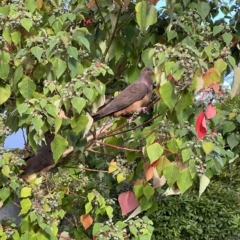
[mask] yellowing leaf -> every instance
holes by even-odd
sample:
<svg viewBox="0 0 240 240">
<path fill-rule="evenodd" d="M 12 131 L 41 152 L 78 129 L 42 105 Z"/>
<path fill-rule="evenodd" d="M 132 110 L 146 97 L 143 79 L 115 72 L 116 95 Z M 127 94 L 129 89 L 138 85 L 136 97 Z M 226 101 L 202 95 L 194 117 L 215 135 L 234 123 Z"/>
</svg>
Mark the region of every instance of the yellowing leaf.
<svg viewBox="0 0 240 240">
<path fill-rule="evenodd" d="M 122 182 L 127 178 L 122 174 L 124 173 L 119 173 L 117 176 L 117 181 L 118 183 Z"/>
<path fill-rule="evenodd" d="M 23 198 L 31 196 L 31 194 L 32 188 L 26 187 L 25 187 L 21 189 L 21 193 L 20 194 L 21 198 Z"/>
<path fill-rule="evenodd" d="M 109 173 L 111 173 L 117 170 L 117 163 L 113 161 L 115 160 L 112 160 L 109 165 L 108 172 Z"/>
<path fill-rule="evenodd" d="M 143 167 L 144 171 L 144 173 L 146 181 L 150 181 L 148 180 L 152 179 L 153 175 L 153 168 L 150 164 L 149 162 L 146 162 Z"/>
<path fill-rule="evenodd" d="M 200 179 L 200 183 L 199 194 L 199 198 L 206 189 L 210 182 L 210 180 L 207 176 L 203 175 L 202 175 Z"/>
<path fill-rule="evenodd" d="M 212 68 L 208 69 L 206 73 L 203 75 L 204 87 L 206 87 L 210 86 L 210 85 L 215 83 L 219 83 L 221 79 L 221 75 L 220 74 L 216 68 Z"/>
<path fill-rule="evenodd" d="M 211 153 L 215 146 L 215 144 L 211 142 L 203 142 L 202 145 L 204 152 L 207 154 Z"/>
</svg>

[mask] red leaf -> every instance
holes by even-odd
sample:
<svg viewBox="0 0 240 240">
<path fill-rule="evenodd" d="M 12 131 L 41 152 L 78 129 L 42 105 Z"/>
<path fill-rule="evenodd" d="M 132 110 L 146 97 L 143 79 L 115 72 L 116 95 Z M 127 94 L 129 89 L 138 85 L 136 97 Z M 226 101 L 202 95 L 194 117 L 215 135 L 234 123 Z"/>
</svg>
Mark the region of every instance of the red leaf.
<svg viewBox="0 0 240 240">
<path fill-rule="evenodd" d="M 154 168 L 156 168 L 156 167 L 158 164 L 159 160 L 157 160 L 150 165 Z"/>
<path fill-rule="evenodd" d="M 213 130 L 215 131 L 212 131 L 212 135 L 215 136 L 217 135 L 217 130 Z"/>
<path fill-rule="evenodd" d="M 219 93 L 220 89 L 220 86 L 217 84 L 213 84 L 210 86 L 214 91 L 215 93 Z"/>
<path fill-rule="evenodd" d="M 196 130 L 198 138 L 199 139 L 203 138 L 206 134 L 207 130 L 206 129 L 206 120 L 205 116 L 203 112 L 199 113 L 199 114 L 197 118 L 196 125 Z"/>
<path fill-rule="evenodd" d="M 216 110 L 212 103 L 209 103 L 205 111 L 205 116 L 208 120 L 209 119 L 213 118 L 216 114 Z"/>
<path fill-rule="evenodd" d="M 134 210 L 139 204 L 133 192 L 129 191 L 127 192 L 121 193 L 118 198 L 118 201 L 120 205 L 122 212 L 122 214 L 123 216 Z"/>
</svg>

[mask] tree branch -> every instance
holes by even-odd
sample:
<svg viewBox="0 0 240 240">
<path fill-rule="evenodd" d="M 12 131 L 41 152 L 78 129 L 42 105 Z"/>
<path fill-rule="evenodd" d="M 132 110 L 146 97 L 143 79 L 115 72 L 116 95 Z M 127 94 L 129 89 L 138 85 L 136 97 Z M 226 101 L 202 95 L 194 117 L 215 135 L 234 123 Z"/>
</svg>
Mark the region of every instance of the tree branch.
<svg viewBox="0 0 240 240">
<path fill-rule="evenodd" d="M 107 54 L 109 50 L 114 38 L 117 31 L 117 27 L 119 19 L 121 14 L 121 9 L 123 8 L 120 8 L 118 14 L 115 26 L 109 41 L 107 46 L 100 60 L 100 62 L 103 62 L 104 61 Z"/>
<path fill-rule="evenodd" d="M 97 143 L 104 146 L 109 147 L 110 147 L 120 150 L 134 152 L 142 152 L 142 150 L 132 149 L 127 148 L 114 145 L 106 143 L 99 141 L 95 142 Z"/>
</svg>

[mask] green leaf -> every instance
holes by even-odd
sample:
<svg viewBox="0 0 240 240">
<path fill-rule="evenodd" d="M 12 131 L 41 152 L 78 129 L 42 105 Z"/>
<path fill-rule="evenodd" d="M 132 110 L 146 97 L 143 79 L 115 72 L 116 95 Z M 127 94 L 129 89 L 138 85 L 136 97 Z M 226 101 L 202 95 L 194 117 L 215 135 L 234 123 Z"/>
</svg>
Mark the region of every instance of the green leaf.
<svg viewBox="0 0 240 240">
<path fill-rule="evenodd" d="M 227 63 L 222 59 L 218 59 L 214 64 L 214 68 L 216 68 L 217 69 L 219 73 L 221 73 L 226 70 L 227 66 Z"/>
<path fill-rule="evenodd" d="M 137 228 L 135 227 L 137 226 L 131 225 L 129 227 L 130 232 L 135 236 L 138 236 L 138 232 L 139 232 Z"/>
<path fill-rule="evenodd" d="M 191 174 L 188 168 L 184 169 L 180 172 L 180 175 L 177 181 L 177 184 L 182 194 L 189 188 L 191 187 L 193 183 L 192 181 Z"/>
<path fill-rule="evenodd" d="M 147 154 L 149 158 L 151 163 L 152 163 L 159 159 L 159 158 L 162 154 L 163 153 L 163 149 L 159 143 L 154 143 L 154 144 L 147 146 Z"/>
<path fill-rule="evenodd" d="M 177 101 L 177 97 L 174 90 L 174 85 L 170 82 L 165 83 L 163 86 L 160 87 L 160 94 L 164 103 L 166 104 L 171 111 L 173 110 Z"/>
<path fill-rule="evenodd" d="M 213 29 L 213 36 L 214 36 L 221 32 L 224 28 L 224 26 L 220 25 L 216 26 L 214 26 Z"/>
<path fill-rule="evenodd" d="M 107 206 L 106 209 L 105 209 L 109 219 L 112 218 L 113 214 L 113 208 L 111 206 Z"/>
<path fill-rule="evenodd" d="M 30 29 L 33 25 L 33 23 L 31 19 L 27 18 L 23 18 L 23 20 L 22 18 L 20 22 L 22 26 L 23 27 L 29 32 Z"/>
<path fill-rule="evenodd" d="M 7 101 L 11 95 L 11 89 L 10 85 L 6 84 L 2 82 L 0 82 L 0 105 Z"/>
<path fill-rule="evenodd" d="M 139 202 L 141 207 L 141 212 L 142 212 L 152 207 L 153 203 L 153 202 L 148 200 L 147 198 L 143 197 L 142 197 Z"/>
<path fill-rule="evenodd" d="M 53 70 L 56 75 L 57 79 L 58 78 L 63 74 L 67 67 L 67 66 L 66 62 L 60 59 L 61 58 L 54 57 L 49 61 L 51 62 L 53 66 Z"/>
<path fill-rule="evenodd" d="M 143 192 L 147 199 L 148 200 L 154 195 L 155 191 L 153 187 L 149 185 L 147 185 L 143 188 Z"/>
<path fill-rule="evenodd" d="M 200 178 L 200 183 L 199 194 L 199 198 L 202 194 L 206 189 L 210 182 L 210 180 L 206 175 L 202 175 Z"/>
<path fill-rule="evenodd" d="M 35 84 L 30 78 L 26 77 L 18 84 L 19 90 L 20 92 L 25 99 L 29 99 L 32 98 L 33 94 L 34 93 L 36 89 L 36 85 Z"/>
<path fill-rule="evenodd" d="M 47 104 L 45 107 L 46 110 L 48 114 L 54 117 L 57 115 L 57 109 L 55 105 L 51 104 Z"/>
<path fill-rule="evenodd" d="M 80 41 L 90 52 L 90 46 L 89 42 L 85 37 L 81 37 L 80 40 Z"/>
<path fill-rule="evenodd" d="M 71 99 L 71 102 L 73 106 L 77 111 L 79 114 L 80 114 L 82 110 L 85 106 L 86 104 L 86 100 L 84 98 L 80 97 L 75 97 Z"/>
<path fill-rule="evenodd" d="M 11 41 L 10 29 L 8 27 L 4 27 L 2 37 L 3 35 L 3 37 L 7 43 L 11 44 L 12 39 Z"/>
<path fill-rule="evenodd" d="M 237 137 L 235 133 L 233 133 L 228 136 L 227 137 L 227 142 L 231 150 L 238 145 L 240 140 L 239 137 Z"/>
<path fill-rule="evenodd" d="M 52 25 L 52 27 L 55 33 L 56 34 L 62 30 L 62 26 L 64 26 L 59 22 L 61 21 L 56 20 Z"/>
<path fill-rule="evenodd" d="M 83 91 L 84 95 L 91 101 L 93 100 L 94 93 L 93 89 L 89 88 L 84 88 Z"/>
<path fill-rule="evenodd" d="M 178 100 L 175 108 L 177 112 L 181 112 L 191 105 L 192 105 L 194 99 L 192 94 L 189 92 L 188 92 L 185 94 Z"/>
<path fill-rule="evenodd" d="M 2 51 L 1 54 L 1 61 L 5 63 L 9 63 L 10 61 L 11 56 L 10 55 L 8 52 Z"/>
<path fill-rule="evenodd" d="M 78 51 L 76 47 L 69 46 L 67 50 L 67 52 L 69 55 L 71 57 L 78 61 Z"/>
<path fill-rule="evenodd" d="M 31 194 L 32 188 L 27 187 L 23 187 L 21 190 L 20 196 L 21 198 L 25 198 L 31 196 Z"/>
<path fill-rule="evenodd" d="M 142 53 L 141 58 L 142 56 L 142 61 L 143 61 L 145 66 L 152 66 L 153 64 L 153 59 L 151 55 L 152 54 L 148 54 L 154 49 L 149 48 L 147 49 L 145 49 Z"/>
<path fill-rule="evenodd" d="M 11 33 L 11 37 L 14 44 L 17 46 L 21 40 L 21 35 L 19 31 L 13 31 L 15 32 Z"/>
<path fill-rule="evenodd" d="M 6 80 L 10 71 L 10 69 L 9 64 L 2 61 L 0 63 L 0 78 Z"/>
<path fill-rule="evenodd" d="M 171 31 L 167 32 L 167 34 L 168 42 L 177 37 L 178 35 L 176 31 Z"/>
<path fill-rule="evenodd" d="M 228 54 L 228 58 L 227 56 L 229 62 L 234 69 L 236 66 L 236 62 L 235 58 L 229 55 Z"/>
<path fill-rule="evenodd" d="M 223 39 L 227 46 L 228 45 L 231 43 L 231 42 L 233 38 L 233 36 L 229 33 L 224 33 L 222 36 Z"/>
<path fill-rule="evenodd" d="M 124 50 L 124 46 L 121 41 L 117 41 L 115 48 L 115 63 L 122 57 Z"/>
<path fill-rule="evenodd" d="M 176 63 L 172 61 L 170 62 L 165 62 L 165 73 L 167 77 L 170 73 L 171 74 L 173 68 L 175 64 Z"/>
<path fill-rule="evenodd" d="M 189 149 L 184 149 L 181 154 L 182 156 L 182 158 L 183 162 L 184 162 L 190 159 L 192 155 L 193 157 L 194 155 L 194 154 L 191 149 L 187 148 Z"/>
<path fill-rule="evenodd" d="M 17 107 L 17 111 L 18 110 L 20 116 L 22 116 L 22 114 L 26 112 L 29 108 L 27 103 L 21 103 L 23 104 L 19 104 Z"/>
<path fill-rule="evenodd" d="M 202 2 L 198 2 L 198 3 L 194 5 L 198 13 L 202 18 L 203 20 L 207 17 L 209 13 L 211 8 L 210 9 L 210 4 L 208 3 Z"/>
<path fill-rule="evenodd" d="M 20 203 L 21 207 L 21 212 L 18 214 L 20 215 L 28 213 L 28 212 L 31 208 L 32 207 L 32 203 L 29 198 L 25 198 L 27 199 L 23 199 Z"/>
<path fill-rule="evenodd" d="M 90 212 L 91 212 L 91 211 L 93 208 L 91 203 L 89 202 L 85 204 L 85 214 L 86 214 Z"/>
<path fill-rule="evenodd" d="M 86 126 L 88 122 L 89 121 L 87 116 L 82 113 L 79 115 L 80 114 L 75 114 L 75 115 L 71 121 L 71 126 L 73 130 L 76 134 L 79 134 Z"/>
<path fill-rule="evenodd" d="M 4 176 L 9 177 L 10 169 L 9 165 L 4 165 L 1 170 Z"/>
<path fill-rule="evenodd" d="M 70 69 L 71 73 L 71 78 L 73 78 L 79 74 L 83 73 L 83 67 L 80 62 L 79 62 L 73 58 L 69 58 L 68 61 L 68 68 Z"/>
<path fill-rule="evenodd" d="M 102 223 L 95 223 L 93 227 L 93 232 L 92 233 L 93 235 L 97 235 L 100 230 L 101 228 L 102 230 Z"/>
<path fill-rule="evenodd" d="M 230 132 L 232 132 L 236 127 L 236 125 L 232 122 L 228 121 L 224 121 L 223 126 L 223 134 Z"/>
<path fill-rule="evenodd" d="M 203 149 L 206 154 L 208 154 L 212 152 L 215 146 L 216 145 L 212 142 L 205 142 L 205 140 L 202 144 Z"/>
<path fill-rule="evenodd" d="M 88 193 L 87 197 L 89 202 L 91 202 L 95 197 L 94 193 L 93 192 L 89 192 L 91 193 Z"/>
<path fill-rule="evenodd" d="M 178 179 L 180 174 L 180 172 L 179 167 L 175 164 L 174 163 L 170 163 L 170 164 L 166 166 L 163 170 L 163 174 L 165 177 L 170 188 Z"/>
<path fill-rule="evenodd" d="M 53 152 L 53 158 L 55 162 L 56 163 L 61 156 L 62 154 L 66 149 L 68 145 L 68 141 L 64 138 L 61 136 L 57 134 L 56 134 L 54 139 L 51 143 L 51 148 Z"/>
<path fill-rule="evenodd" d="M 38 59 L 39 62 L 41 59 L 41 57 L 43 53 L 43 49 L 37 46 L 33 47 L 31 49 L 32 54 Z"/>
<path fill-rule="evenodd" d="M 26 7 L 29 11 L 29 12 L 33 13 L 35 10 L 37 6 L 36 1 L 37 0 L 26 0 L 25 7 L 26 5 Z"/>
<path fill-rule="evenodd" d="M 155 7 L 148 2 L 144 1 L 137 3 L 135 7 L 136 12 L 136 16 L 137 22 L 142 32 L 146 32 L 147 28 L 151 25 L 155 24 L 157 21 L 157 11 Z"/>
<path fill-rule="evenodd" d="M 32 121 L 34 128 L 37 132 L 41 129 L 44 124 L 43 120 L 41 119 L 39 115 L 35 116 L 32 120 Z"/>
<path fill-rule="evenodd" d="M 4 188 L 0 188 L 0 198 L 3 202 L 9 197 L 11 193 L 9 188 L 3 187 Z"/>
</svg>

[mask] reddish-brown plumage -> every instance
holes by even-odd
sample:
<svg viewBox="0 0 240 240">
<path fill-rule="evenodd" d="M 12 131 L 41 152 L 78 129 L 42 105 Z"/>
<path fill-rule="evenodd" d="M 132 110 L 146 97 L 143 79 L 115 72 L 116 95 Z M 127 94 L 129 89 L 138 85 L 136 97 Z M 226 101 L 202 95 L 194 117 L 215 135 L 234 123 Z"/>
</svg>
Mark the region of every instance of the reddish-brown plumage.
<svg viewBox="0 0 240 240">
<path fill-rule="evenodd" d="M 131 115 L 135 112 L 139 112 L 143 110 L 143 106 L 145 106 L 150 101 L 152 93 L 153 87 L 153 82 L 151 76 L 153 71 L 151 67 L 146 67 L 141 70 L 140 78 L 135 82 L 126 88 L 117 96 L 107 104 L 99 109 L 96 113 L 92 115 L 95 122 L 107 116 L 112 116 L 117 117 L 122 116 L 127 117 Z"/>
</svg>

